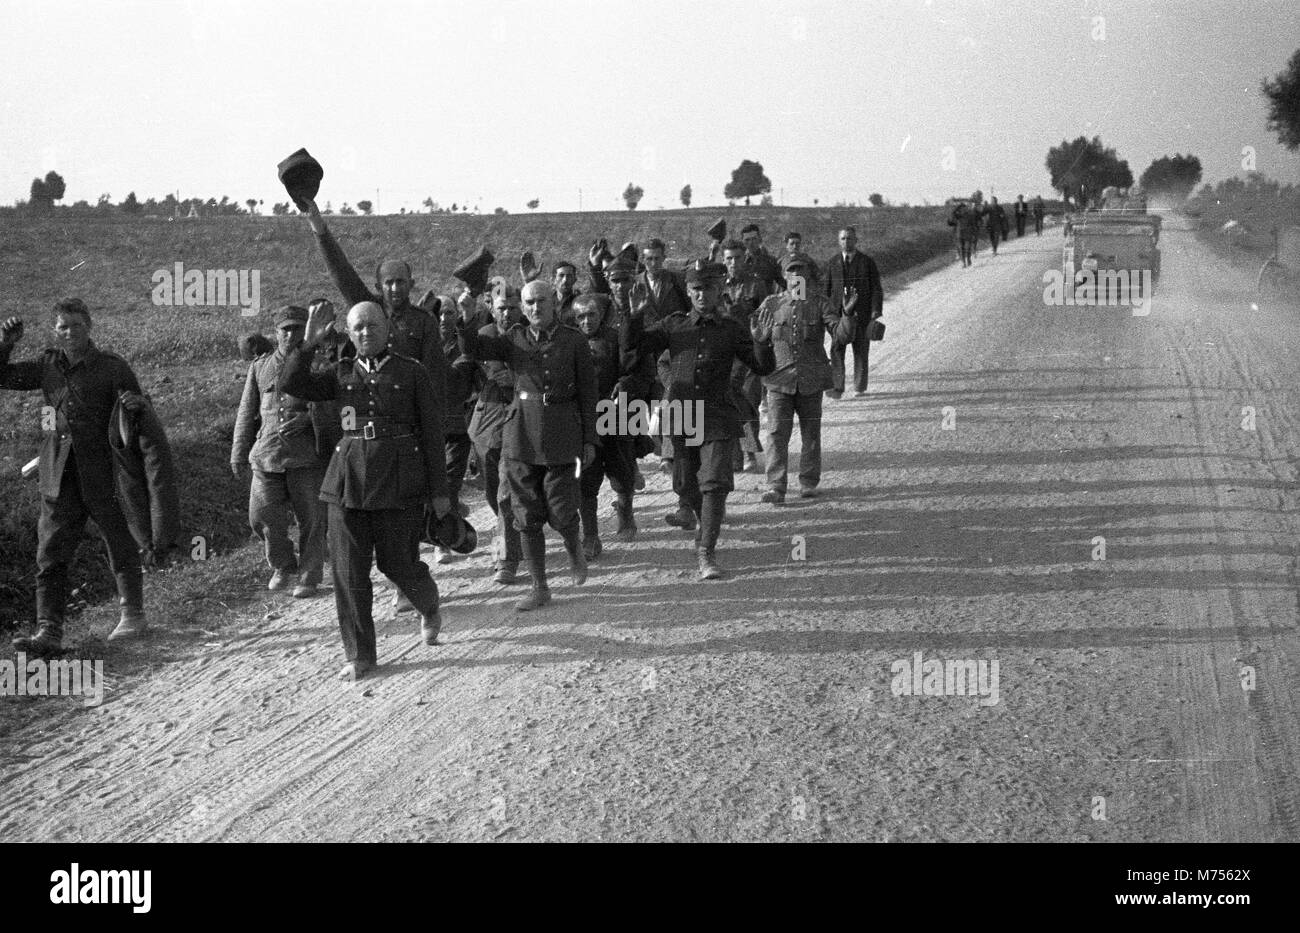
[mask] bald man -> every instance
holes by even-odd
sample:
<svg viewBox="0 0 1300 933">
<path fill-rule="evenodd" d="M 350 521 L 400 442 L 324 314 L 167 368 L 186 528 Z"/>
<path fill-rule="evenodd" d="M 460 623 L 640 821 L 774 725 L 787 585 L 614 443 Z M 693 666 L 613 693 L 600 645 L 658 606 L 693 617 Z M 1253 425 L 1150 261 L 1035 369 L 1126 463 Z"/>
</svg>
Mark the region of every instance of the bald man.
<svg viewBox="0 0 1300 933">
<path fill-rule="evenodd" d="M 547 522 L 561 535 L 571 563 L 573 582 L 580 586 L 587 578 L 587 564 L 580 538 L 578 463 L 589 467 L 596 457 L 596 382 L 593 362 L 586 338 L 573 328 L 560 323 L 556 312 L 557 296 L 551 284 L 533 280 L 521 293 L 524 322 L 499 337 L 481 333 L 471 308 L 465 308 L 459 335 L 463 352 L 475 361 L 498 360 L 514 372 L 513 412 L 503 426 L 502 468 L 509 486 L 511 505 L 521 538 L 522 551 L 532 579 L 532 589 L 514 607 L 519 611 L 537 610 L 551 602 L 546 573 L 543 528 Z"/>
<path fill-rule="evenodd" d="M 445 462 L 442 412 L 445 401 L 426 369 L 414 359 L 389 349 L 389 319 L 381 305 L 368 301 L 355 304 L 347 314 L 347 334 L 356 350 L 356 359 L 341 360 L 326 372 L 312 372 L 314 350 L 322 341 L 334 316 L 329 305 L 316 306 L 309 314 L 303 345 L 289 352 L 280 379 L 280 391 L 311 401 L 337 401 L 343 435 L 330 460 L 319 497 L 329 505 L 328 531 L 337 614 L 347 662 L 338 675 L 345 680 L 358 680 L 377 666 L 370 574 L 372 559 L 421 614 L 423 643 L 436 646 L 441 623 L 438 589 L 418 551 L 427 506 L 440 518 L 450 510 Z"/>
</svg>

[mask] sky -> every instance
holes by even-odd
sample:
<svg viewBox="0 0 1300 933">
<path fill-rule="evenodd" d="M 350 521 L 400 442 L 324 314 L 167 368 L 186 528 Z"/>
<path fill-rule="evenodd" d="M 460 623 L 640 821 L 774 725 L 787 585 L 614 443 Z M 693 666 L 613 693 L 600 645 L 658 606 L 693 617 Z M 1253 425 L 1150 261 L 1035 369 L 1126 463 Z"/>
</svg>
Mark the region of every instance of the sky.
<svg viewBox="0 0 1300 933">
<path fill-rule="evenodd" d="M 723 187 L 743 158 L 762 163 L 778 204 L 863 202 L 875 191 L 893 203 L 933 203 L 978 189 L 1003 199 L 1049 192 L 1044 155 L 1063 139 L 1097 135 L 1129 163 L 1136 178 L 1158 156 L 1194 152 L 1209 183 L 1242 172 L 1247 146 L 1259 171 L 1285 182 L 1300 183 L 1300 153 L 1287 153 L 1268 130 L 1260 82 L 1280 72 L 1300 43 L 1300 3 L 1295 0 L 824 0 L 731 3 L 472 0 L 453 2 L 301 0 L 0 0 L 0 205 L 27 198 L 32 178 L 56 169 L 68 182 L 64 203 L 125 195 L 200 197 L 286 201 L 275 164 L 302 146 L 324 165 L 321 206 L 372 200 L 380 212 L 417 209 L 425 199 L 517 213 L 536 197 L 542 210 L 618 209 L 628 181 L 645 189 L 641 209 L 679 206 L 678 193 L 690 183 L 696 206 L 724 204 Z"/>
</svg>

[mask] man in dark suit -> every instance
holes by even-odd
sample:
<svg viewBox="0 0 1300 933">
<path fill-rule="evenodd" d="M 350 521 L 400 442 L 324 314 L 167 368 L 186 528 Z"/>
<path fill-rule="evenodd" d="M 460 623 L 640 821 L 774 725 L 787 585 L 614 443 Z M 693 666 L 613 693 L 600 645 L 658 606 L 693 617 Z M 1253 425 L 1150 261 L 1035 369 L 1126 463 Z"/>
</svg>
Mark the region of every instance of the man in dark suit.
<svg viewBox="0 0 1300 933">
<path fill-rule="evenodd" d="M 1017 200 L 1014 205 L 1014 215 L 1016 232 L 1017 238 L 1023 237 L 1025 233 L 1025 229 L 1029 210 L 1029 205 L 1025 202 L 1023 194 L 1017 196 Z"/>
<path fill-rule="evenodd" d="M 334 315 L 327 304 L 310 310 L 304 343 L 287 354 L 278 391 L 309 401 L 338 401 L 343 434 L 327 468 L 319 497 L 329 505 L 328 532 L 338 621 L 347 661 L 339 675 L 343 680 L 359 680 L 377 665 L 370 573 L 372 559 L 422 615 L 421 633 L 425 644 L 436 645 L 441 624 L 438 589 L 418 551 L 427 506 L 440 518 L 449 512 L 442 415 L 445 404 L 426 368 L 413 359 L 389 349 L 388 318 L 378 303 L 362 302 L 352 307 L 347 316 L 347 332 L 358 354 L 325 372 L 313 372 L 312 361 Z"/>
<path fill-rule="evenodd" d="M 43 392 L 42 437 L 39 460 L 40 517 L 38 527 L 36 587 L 37 632 L 14 640 L 16 649 L 38 656 L 58 653 L 61 649 L 66 606 L 70 594 L 69 568 L 88 519 L 93 521 L 105 543 L 120 597 L 121 619 L 108 640 L 137 636 L 145 630 L 141 556 L 118 500 L 109 428 L 118 397 L 129 399 L 130 410 L 139 410 L 145 403 L 136 377 L 122 357 L 98 349 L 90 338 L 91 314 L 83 301 L 73 298 L 56 303 L 53 315 L 54 345 L 34 359 L 11 364 L 8 357 L 23 335 L 23 323 L 14 316 L 0 324 L 0 388 Z"/>
<path fill-rule="evenodd" d="M 824 294 L 830 299 L 832 307 L 838 307 L 847 295 L 856 294 L 858 299 L 854 308 L 856 323 L 850 343 L 833 342 L 831 350 L 832 386 L 826 393 L 832 400 L 841 398 L 846 385 L 846 349 L 853 347 L 855 374 L 855 396 L 864 396 L 867 391 L 871 322 L 883 314 L 883 290 L 879 271 L 875 261 L 857 249 L 857 235 L 854 227 L 846 226 L 840 230 L 838 236 L 840 251 L 827 262 L 827 274 Z"/>
</svg>

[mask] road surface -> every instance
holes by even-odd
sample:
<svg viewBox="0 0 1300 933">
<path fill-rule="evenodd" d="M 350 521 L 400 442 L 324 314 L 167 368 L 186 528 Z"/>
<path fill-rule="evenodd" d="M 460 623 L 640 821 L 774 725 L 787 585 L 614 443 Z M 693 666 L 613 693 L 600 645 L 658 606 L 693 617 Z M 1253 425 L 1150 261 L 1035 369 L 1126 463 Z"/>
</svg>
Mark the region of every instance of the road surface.
<svg viewBox="0 0 1300 933">
<path fill-rule="evenodd" d="M 659 474 L 637 505 L 643 534 L 630 546 L 611 540 L 583 589 L 557 574 L 553 607 L 519 616 L 510 607 L 521 591 L 488 583 L 486 553 L 441 567 L 445 646 L 421 646 L 415 620 L 380 623 L 380 677 L 347 686 L 332 679 L 341 659 L 331 599 L 278 601 L 282 614 L 226 628 L 202 654 L 115 681 L 106 702 L 44 730 L 29 728 L 7 738 L 0 784 L 0 839 L 80 841 L 329 840 L 1295 840 L 1300 837 L 1297 592 L 1297 309 L 1251 306 L 1250 280 L 1214 258 L 1173 220 L 1165 229 L 1163 278 L 1149 316 L 1118 308 L 1046 308 L 1041 275 L 1059 262 L 1059 232 L 1012 242 L 966 271 L 953 263 L 890 291 L 887 341 L 875 348 L 871 396 L 826 404 L 824 498 L 762 506 L 760 477 L 740 476 L 718 556 L 730 579 L 697 583 L 690 538 L 660 522 L 672 501 Z M 997 663 L 997 696 L 896 695 L 896 668 L 921 659 Z M 551 570 L 566 566 L 552 534 Z"/>
</svg>

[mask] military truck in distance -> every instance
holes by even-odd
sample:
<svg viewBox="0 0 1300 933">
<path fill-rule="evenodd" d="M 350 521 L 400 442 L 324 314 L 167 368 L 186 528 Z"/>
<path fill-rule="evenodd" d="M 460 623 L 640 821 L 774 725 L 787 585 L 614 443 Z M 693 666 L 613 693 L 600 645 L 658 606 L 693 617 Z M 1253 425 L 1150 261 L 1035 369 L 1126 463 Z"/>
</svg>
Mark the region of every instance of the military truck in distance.
<svg viewBox="0 0 1300 933">
<path fill-rule="evenodd" d="M 1158 245 L 1161 223 L 1160 216 L 1146 213 L 1145 197 L 1120 195 L 1113 189 L 1106 189 L 1099 207 L 1067 216 L 1064 226 L 1064 243 L 1062 253 L 1063 280 L 1078 285 L 1090 271 L 1096 281 L 1103 283 L 1115 281 L 1107 272 L 1131 273 L 1150 270 L 1152 284 L 1158 280 L 1160 271 L 1160 252 Z"/>
</svg>

